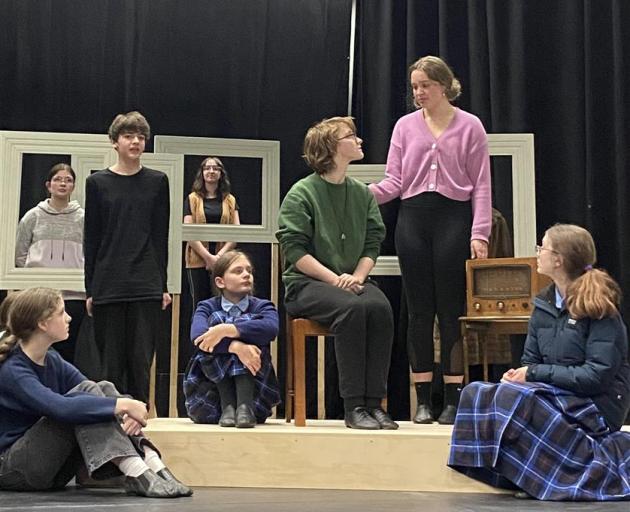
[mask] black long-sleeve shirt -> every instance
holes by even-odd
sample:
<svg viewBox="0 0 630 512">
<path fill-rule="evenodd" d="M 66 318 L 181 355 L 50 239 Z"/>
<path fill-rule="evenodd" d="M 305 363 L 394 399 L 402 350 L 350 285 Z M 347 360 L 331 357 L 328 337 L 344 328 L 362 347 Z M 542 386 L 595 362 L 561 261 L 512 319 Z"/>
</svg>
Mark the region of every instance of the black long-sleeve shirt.
<svg viewBox="0 0 630 512">
<path fill-rule="evenodd" d="M 84 239 L 85 269 L 85 282 L 87 297 L 93 297 L 93 304 L 100 304 L 125 301 L 160 300 L 166 291 L 168 250 L 168 237 L 170 210 L 168 177 L 162 172 L 143 167 L 134 175 L 121 175 L 106 169 L 97 172 L 88 177 L 86 184 Z"/>
</svg>

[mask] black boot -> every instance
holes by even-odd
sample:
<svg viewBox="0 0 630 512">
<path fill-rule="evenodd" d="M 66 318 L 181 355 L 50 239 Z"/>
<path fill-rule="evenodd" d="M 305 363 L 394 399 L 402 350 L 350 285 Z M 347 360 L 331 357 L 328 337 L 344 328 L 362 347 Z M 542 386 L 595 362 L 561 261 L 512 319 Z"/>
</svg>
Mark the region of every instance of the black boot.
<svg viewBox="0 0 630 512">
<path fill-rule="evenodd" d="M 417 408 L 416 413 L 412 421 L 417 424 L 428 424 L 433 423 L 434 419 L 432 414 L 431 397 L 431 389 L 432 385 L 431 382 L 416 382 L 415 386 L 417 398 Z"/>
<path fill-rule="evenodd" d="M 446 425 L 450 425 L 454 424 L 462 385 L 461 383 L 453 383 L 444 385 L 444 399 L 445 407 L 438 419 L 438 423 Z"/>
</svg>

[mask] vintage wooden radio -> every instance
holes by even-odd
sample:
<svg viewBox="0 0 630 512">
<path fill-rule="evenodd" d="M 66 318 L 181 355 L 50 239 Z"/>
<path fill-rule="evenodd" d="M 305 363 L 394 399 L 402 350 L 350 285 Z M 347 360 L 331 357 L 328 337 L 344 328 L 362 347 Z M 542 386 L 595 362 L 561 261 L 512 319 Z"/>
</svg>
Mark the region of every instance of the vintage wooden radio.
<svg viewBox="0 0 630 512">
<path fill-rule="evenodd" d="M 541 290 L 551 282 L 549 278 L 537 272 L 537 266 L 536 257 L 521 257 L 517 258 L 474 259 L 466 261 L 467 299 L 467 317 L 502 316 L 530 316 L 533 309 L 533 299 Z"/>
</svg>

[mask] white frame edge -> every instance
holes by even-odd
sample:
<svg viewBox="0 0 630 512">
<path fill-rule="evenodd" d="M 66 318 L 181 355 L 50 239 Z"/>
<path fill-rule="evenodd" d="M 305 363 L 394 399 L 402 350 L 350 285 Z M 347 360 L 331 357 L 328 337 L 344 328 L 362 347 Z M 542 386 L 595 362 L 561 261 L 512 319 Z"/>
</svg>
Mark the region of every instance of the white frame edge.
<svg viewBox="0 0 630 512">
<path fill-rule="evenodd" d="M 2 185 L 0 192 L 0 238 L 2 242 L 0 250 L 0 289 L 21 289 L 43 285 L 66 290 L 84 291 L 83 269 L 29 268 L 15 268 L 15 243 L 17 226 L 19 221 L 20 196 L 19 191 L 21 186 L 23 154 L 55 154 L 71 156 L 71 164 L 77 175 L 74 198 L 82 202 L 85 179 L 94 164 L 98 168 L 103 168 L 107 159 L 111 156 L 113 150 L 107 136 L 103 134 L 88 134 L 64 133 L 8 131 L 0 131 L 0 174 Z"/>
<path fill-rule="evenodd" d="M 262 159 L 261 225 L 244 225 L 238 226 L 214 224 L 183 224 L 180 216 L 182 241 L 201 240 L 207 241 L 216 240 L 228 240 L 236 242 L 265 243 L 275 243 L 280 200 L 280 141 L 236 139 L 158 135 L 154 137 L 155 153 L 174 153 L 184 155 L 199 155 L 206 156 L 258 158 Z"/>
<path fill-rule="evenodd" d="M 516 257 L 533 256 L 536 242 L 535 164 L 534 151 L 534 135 L 530 133 L 517 133 L 513 134 L 488 134 L 489 156 L 512 156 L 512 170 L 514 249 Z M 347 174 L 365 183 L 380 181 L 385 175 L 385 164 L 358 164 L 349 166 Z M 376 264 L 371 273 L 373 275 L 400 275 L 400 269 L 397 256 L 379 256 Z"/>
</svg>

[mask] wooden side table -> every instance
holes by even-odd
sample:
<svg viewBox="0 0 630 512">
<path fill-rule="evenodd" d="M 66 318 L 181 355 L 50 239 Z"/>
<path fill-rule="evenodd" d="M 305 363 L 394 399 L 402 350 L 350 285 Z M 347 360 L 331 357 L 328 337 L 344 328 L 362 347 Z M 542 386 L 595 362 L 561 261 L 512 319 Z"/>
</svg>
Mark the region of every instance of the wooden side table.
<svg viewBox="0 0 630 512">
<path fill-rule="evenodd" d="M 492 316 L 478 317 L 464 316 L 459 318 L 462 338 L 464 357 L 464 384 L 469 383 L 469 377 L 468 333 L 472 331 L 478 334 L 479 345 L 482 358 L 483 368 L 483 375 L 484 381 L 488 381 L 488 361 L 485 334 L 526 334 L 530 317 L 528 316 Z"/>
</svg>

